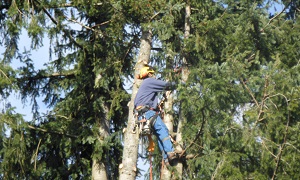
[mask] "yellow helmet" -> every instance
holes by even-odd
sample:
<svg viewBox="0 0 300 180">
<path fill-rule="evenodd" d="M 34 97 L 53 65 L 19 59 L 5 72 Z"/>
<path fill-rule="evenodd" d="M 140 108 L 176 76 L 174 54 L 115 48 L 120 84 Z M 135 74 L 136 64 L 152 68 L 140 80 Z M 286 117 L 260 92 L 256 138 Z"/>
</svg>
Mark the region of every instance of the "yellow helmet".
<svg viewBox="0 0 300 180">
<path fill-rule="evenodd" d="M 143 79 L 147 77 L 148 75 L 148 73 L 154 73 L 155 72 L 153 68 L 148 66 L 145 67 L 144 67 L 140 70 L 140 74 L 138 75 L 138 79 Z"/>
</svg>

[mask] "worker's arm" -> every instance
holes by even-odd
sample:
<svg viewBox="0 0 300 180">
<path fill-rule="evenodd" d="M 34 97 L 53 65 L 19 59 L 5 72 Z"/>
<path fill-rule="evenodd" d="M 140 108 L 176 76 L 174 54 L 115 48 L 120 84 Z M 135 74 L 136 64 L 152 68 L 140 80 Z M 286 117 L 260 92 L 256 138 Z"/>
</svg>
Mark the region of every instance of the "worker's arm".
<svg viewBox="0 0 300 180">
<path fill-rule="evenodd" d="M 164 90 L 172 90 L 176 89 L 176 83 L 174 82 L 167 82 Z"/>
</svg>

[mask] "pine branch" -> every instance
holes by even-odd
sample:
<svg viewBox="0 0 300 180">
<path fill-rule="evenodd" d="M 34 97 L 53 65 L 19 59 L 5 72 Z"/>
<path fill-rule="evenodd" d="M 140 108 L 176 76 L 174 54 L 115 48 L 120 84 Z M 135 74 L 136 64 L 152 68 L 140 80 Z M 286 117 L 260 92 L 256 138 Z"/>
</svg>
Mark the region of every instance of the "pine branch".
<svg viewBox="0 0 300 180">
<path fill-rule="evenodd" d="M 241 78 L 240 77 L 240 81 L 248 91 L 249 93 L 256 105 L 258 108 L 259 105 L 257 101 L 258 100 L 256 100 L 254 95 L 250 89 L 247 85 L 245 81 Z"/>
<path fill-rule="evenodd" d="M 71 40 L 73 42 L 80 48 L 83 49 L 83 46 L 79 44 L 67 30 L 63 29 L 63 31 Z M 51 15 L 46 9 L 43 5 L 42 8 L 44 12 L 51 20 L 55 25 L 59 25 L 58 24 L 57 20 L 53 17 Z M 39 5 L 41 5 L 39 1 L 35 0 Z"/>
<path fill-rule="evenodd" d="M 289 112 L 286 125 L 285 130 L 283 142 L 280 146 L 279 148 L 280 150 L 276 158 L 276 162 L 277 160 L 276 164 L 275 171 L 274 169 L 272 180 L 276 179 L 276 175 L 280 164 L 280 162 L 282 158 L 283 151 L 285 147 L 287 140 L 287 136 L 289 128 L 290 117 L 290 113 Z M 288 102 L 287 103 L 288 105 Z"/>
<path fill-rule="evenodd" d="M 193 146 L 196 141 L 197 141 L 200 136 L 201 134 L 202 136 L 202 130 L 203 132 L 204 125 L 206 121 L 204 117 L 201 125 L 201 126 L 196 135 L 194 139 L 182 152 L 179 156 L 180 158 L 184 155 L 187 150 L 188 149 Z"/>
<path fill-rule="evenodd" d="M 70 19 L 70 18 L 64 15 L 62 16 L 69 21 L 73 22 L 80 25 L 81 26 L 87 29 L 91 30 L 95 32 L 99 32 L 101 37 L 103 37 L 104 36 L 102 32 L 93 28 L 94 27 L 103 25 L 108 23 L 111 21 L 107 21 L 100 24 L 96 25 L 92 27 L 87 26 L 78 21 L 74 20 L 75 19 Z M 73 3 L 67 3 L 65 4 L 61 4 L 58 6 L 46 7 L 49 8 L 60 8 L 64 7 L 62 8 L 69 7 L 76 7 L 71 4 Z M 49 12 L 47 11 L 45 7 L 42 7 L 43 10 L 52 21 L 53 22 L 57 25 L 58 23 L 55 19 L 55 18 L 51 16 Z M 82 46 L 78 44 L 77 44 L 73 37 L 68 33 L 69 37 L 78 45 L 79 45 L 80 48 Z M 98 4 L 93 4 L 96 6 L 102 5 L 104 3 L 96 3 Z M 65 33 L 67 32 L 65 31 L 64 31 Z M 37 2 L 40 4 L 38 1 Z"/>
<path fill-rule="evenodd" d="M 73 135 L 72 135 L 65 133 L 57 131 L 53 131 L 37 127 L 31 125 L 27 125 L 28 128 L 31 129 L 38 131 L 41 131 L 42 132 L 56 134 L 66 136 L 72 138 L 76 138 L 79 136 Z M 9 124 L 13 124 L 5 119 L 1 119 L 4 123 Z"/>
<path fill-rule="evenodd" d="M 260 32 L 263 32 L 266 27 L 270 25 L 271 22 L 282 14 L 292 2 L 291 0 L 288 5 L 284 7 L 280 13 L 271 18 L 267 24 L 266 23 L 265 27 L 260 30 Z"/>
<path fill-rule="evenodd" d="M 264 109 L 266 99 L 269 97 L 269 94 L 267 94 L 267 89 L 269 85 L 268 76 L 266 76 L 265 79 L 264 89 L 263 96 L 259 111 L 257 119 L 255 123 L 255 125 L 259 122 L 263 120 L 264 112 L 263 107 Z"/>
<path fill-rule="evenodd" d="M 6 72 L 3 72 L 0 68 L 0 73 L 2 73 L 4 77 L 5 76 L 7 78 L 10 83 L 11 83 L 10 79 L 9 78 L 5 73 Z"/>
<path fill-rule="evenodd" d="M 223 165 L 225 161 L 226 160 L 222 160 L 218 162 L 217 166 L 212 175 L 211 180 L 214 180 L 216 175 L 217 175 L 218 171 L 219 170 L 220 170 Z"/>
<path fill-rule="evenodd" d="M 81 26 L 85 28 L 94 31 L 92 32 L 96 32 L 99 33 L 101 38 L 105 37 L 104 36 L 103 33 L 99 30 L 97 30 L 91 27 L 85 25 L 80 22 L 77 21 L 73 19 L 71 19 L 68 17 L 64 15 L 63 15 L 65 18 L 66 19 L 69 21 L 73 22 L 80 25 Z M 101 24 L 104 24 L 110 22 L 108 21 L 104 23 L 102 23 L 99 25 L 97 26 L 101 26 Z"/>
<path fill-rule="evenodd" d="M 156 17 L 160 14 L 162 13 L 160 12 L 158 12 L 152 16 L 149 21 L 150 22 Z"/>
<path fill-rule="evenodd" d="M 60 77 L 64 77 L 71 78 L 75 77 L 75 73 L 65 73 L 67 74 L 59 73 L 52 73 L 54 74 L 41 75 L 43 74 L 38 74 L 35 76 L 27 76 L 20 78 L 16 79 L 20 82 L 29 81 L 36 80 L 45 79 L 49 78 L 52 79 Z"/>
<path fill-rule="evenodd" d="M 1 1 L 0 10 L 0 11 L 4 9 L 9 9 L 12 3 L 12 1 L 8 0 L 4 0 L 4 3 L 3 0 Z M 61 8 L 76 7 L 71 3 L 63 3 L 65 4 L 61 4 L 54 6 L 48 7 L 51 8 Z M 96 3 L 98 4 L 94 4 L 97 5 L 102 5 L 102 3 Z"/>
<path fill-rule="evenodd" d="M 263 139 L 261 143 L 265 149 L 274 157 L 276 157 L 276 155 L 272 153 L 266 145 L 264 140 Z"/>
<path fill-rule="evenodd" d="M 34 162 L 35 162 L 34 165 L 34 169 L 36 172 L 36 161 L 37 163 L 36 159 L 37 161 L 38 152 L 39 146 L 40 148 L 41 139 L 40 139 L 36 150 Z"/>
<path fill-rule="evenodd" d="M 68 134 L 62 132 L 54 131 L 49 130 L 36 127 L 32 126 L 33 125 L 28 125 L 28 128 L 38 131 L 44 132 L 45 133 L 56 134 L 66 136 L 72 138 L 77 138 L 77 136 L 76 135 L 72 135 Z"/>
</svg>

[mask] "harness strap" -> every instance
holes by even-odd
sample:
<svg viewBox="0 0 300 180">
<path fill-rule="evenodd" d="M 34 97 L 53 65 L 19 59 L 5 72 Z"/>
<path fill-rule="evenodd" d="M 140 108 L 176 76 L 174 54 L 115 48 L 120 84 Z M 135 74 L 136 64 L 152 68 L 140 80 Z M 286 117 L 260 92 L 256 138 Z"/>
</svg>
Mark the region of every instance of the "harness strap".
<svg viewBox="0 0 300 180">
<path fill-rule="evenodd" d="M 156 124 L 157 117 L 160 115 L 158 113 L 156 114 L 149 119 L 151 127 L 154 127 L 155 122 Z"/>
</svg>

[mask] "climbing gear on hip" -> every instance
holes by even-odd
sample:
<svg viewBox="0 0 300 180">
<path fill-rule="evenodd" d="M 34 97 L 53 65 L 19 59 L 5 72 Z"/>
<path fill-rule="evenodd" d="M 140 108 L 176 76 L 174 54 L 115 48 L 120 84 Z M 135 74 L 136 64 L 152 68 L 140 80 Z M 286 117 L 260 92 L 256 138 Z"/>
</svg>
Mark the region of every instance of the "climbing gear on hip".
<svg viewBox="0 0 300 180">
<path fill-rule="evenodd" d="M 154 125 L 159 114 L 158 113 L 158 112 L 154 115 L 148 119 L 146 119 L 145 113 L 150 110 L 154 110 L 155 109 L 148 107 L 150 106 L 137 106 L 134 111 L 134 115 L 135 115 L 137 120 L 136 123 L 135 127 L 140 127 L 138 128 L 142 131 L 138 132 L 142 135 L 147 135 L 152 134 L 152 128 Z M 135 128 L 134 129 L 135 131 Z"/>
</svg>

